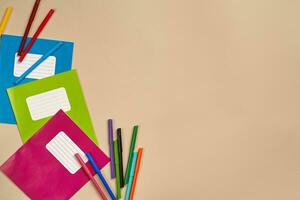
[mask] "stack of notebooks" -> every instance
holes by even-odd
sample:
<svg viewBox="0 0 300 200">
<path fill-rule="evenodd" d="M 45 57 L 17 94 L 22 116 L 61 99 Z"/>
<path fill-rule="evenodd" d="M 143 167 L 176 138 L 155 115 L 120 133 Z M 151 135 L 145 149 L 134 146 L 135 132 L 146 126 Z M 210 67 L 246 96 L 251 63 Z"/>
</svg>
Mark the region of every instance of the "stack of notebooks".
<svg viewBox="0 0 300 200">
<path fill-rule="evenodd" d="M 126 170 L 123 170 L 123 157 L 122 132 L 120 128 L 116 129 L 116 139 L 114 140 L 113 120 L 108 119 L 109 157 L 99 148 L 96 135 L 76 70 L 72 70 L 73 42 L 44 39 L 38 37 L 54 13 L 54 8 L 50 10 L 32 37 L 28 37 L 31 27 L 41 0 L 36 0 L 30 15 L 23 37 L 11 35 L 2 35 L 12 11 L 11 7 L 7 8 L 0 25 L 0 123 L 17 124 L 20 136 L 24 144 L 1 166 L 0 170 L 20 188 L 30 199 L 39 200 L 60 200 L 69 199 L 90 180 L 102 199 L 121 199 L 121 189 L 127 185 L 125 193 L 125 200 L 133 198 L 142 156 L 143 147 L 135 151 L 135 147 L 138 130 L 138 126 L 134 126 Z M 100 170 L 110 162 L 111 177 L 116 183 L 115 191 L 110 187 Z M 97 173 L 99 179 L 94 177 Z"/>
</svg>

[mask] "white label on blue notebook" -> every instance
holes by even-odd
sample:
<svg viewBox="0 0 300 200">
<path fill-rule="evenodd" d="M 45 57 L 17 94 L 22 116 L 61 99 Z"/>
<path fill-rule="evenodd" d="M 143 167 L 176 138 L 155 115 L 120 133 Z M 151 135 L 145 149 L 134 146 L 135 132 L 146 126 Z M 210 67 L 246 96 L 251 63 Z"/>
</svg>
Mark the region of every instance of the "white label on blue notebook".
<svg viewBox="0 0 300 200">
<path fill-rule="evenodd" d="M 71 110 L 71 106 L 66 92 L 65 88 L 62 87 L 60 88 L 48 91 L 43 93 L 28 97 L 26 100 L 27 104 L 32 120 L 37 120 L 49 117 L 54 115 L 61 109 L 65 112 L 69 111 Z"/>
<path fill-rule="evenodd" d="M 76 153 L 80 153 L 79 154 L 85 163 L 88 161 L 88 160 L 84 153 L 63 131 L 61 131 L 46 145 L 46 149 L 67 169 L 71 174 L 75 174 L 81 167 L 80 163 L 77 160 L 75 156 Z"/>
<path fill-rule="evenodd" d="M 55 74 L 56 58 L 55 56 L 49 56 L 48 58 L 37 67 L 29 74 L 28 74 L 27 78 L 36 79 L 40 79 L 45 78 L 51 76 Z M 39 54 L 27 54 L 22 62 L 18 62 L 19 56 L 18 57 L 16 52 L 15 56 L 14 67 L 14 75 L 15 77 L 19 77 L 26 71 L 38 60 L 43 56 Z"/>
</svg>

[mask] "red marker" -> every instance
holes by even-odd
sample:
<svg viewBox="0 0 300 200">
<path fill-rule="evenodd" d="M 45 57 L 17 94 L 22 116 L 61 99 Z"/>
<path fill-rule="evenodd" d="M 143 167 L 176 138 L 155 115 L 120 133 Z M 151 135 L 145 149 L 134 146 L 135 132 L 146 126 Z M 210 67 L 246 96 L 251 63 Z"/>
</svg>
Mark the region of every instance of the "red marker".
<svg viewBox="0 0 300 200">
<path fill-rule="evenodd" d="M 27 38 L 33 22 L 37 11 L 40 3 L 40 0 L 36 0 L 34 5 L 29 19 L 23 36 L 18 52 L 18 56 L 20 56 L 21 55 L 24 48 L 25 43 Z"/>
<path fill-rule="evenodd" d="M 53 14 L 54 14 L 55 10 L 53 9 L 51 9 L 48 13 L 47 15 L 42 22 L 33 36 L 29 43 L 26 47 L 24 51 L 19 58 L 18 62 L 22 62 L 26 55 L 29 51 L 36 40 L 37 38 L 40 34 L 50 19 Z"/>
</svg>

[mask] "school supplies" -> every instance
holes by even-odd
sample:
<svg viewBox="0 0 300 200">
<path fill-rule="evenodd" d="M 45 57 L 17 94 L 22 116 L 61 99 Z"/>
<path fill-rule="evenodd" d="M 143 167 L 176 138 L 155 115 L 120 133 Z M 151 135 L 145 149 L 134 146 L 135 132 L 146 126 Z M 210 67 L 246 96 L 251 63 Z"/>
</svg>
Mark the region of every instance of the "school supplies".
<svg viewBox="0 0 300 200">
<path fill-rule="evenodd" d="M 29 51 L 34 43 L 37 39 L 40 34 L 50 19 L 54 13 L 55 11 L 54 9 L 50 9 L 48 13 L 40 25 L 30 41 L 29 42 L 27 46 L 25 48 L 18 60 L 20 62 L 22 62 Z"/>
<path fill-rule="evenodd" d="M 13 182 L 31 199 L 70 199 L 85 184 L 91 180 L 103 200 L 108 200 L 106 191 L 102 190 L 94 177 L 97 173 L 111 200 L 121 199 L 122 193 L 121 189 L 128 183 L 125 200 L 132 199 L 136 185 L 143 149 L 139 149 L 138 153 L 134 152 L 137 134 L 139 126 L 134 126 L 126 170 L 124 172 L 122 132 L 121 127 L 116 130 L 116 138 L 114 142 L 113 120 L 108 120 L 108 130 L 110 159 L 95 145 L 98 143 L 76 70 L 71 70 L 72 63 L 73 43 L 69 42 L 41 39 L 39 37 L 54 13 L 55 9 L 50 9 L 38 27 L 32 38 L 28 38 L 40 4 L 41 0 L 35 0 L 23 36 L 2 35 L 12 11 L 11 7 L 7 8 L 0 24 L 0 123 L 17 124 L 20 136 L 24 144 L 1 166 L 0 170 Z M 111 160 L 110 173 L 112 178 L 116 178 L 116 196 L 113 192 L 100 170 Z"/>
<path fill-rule="evenodd" d="M 132 158 L 132 164 L 131 166 L 129 178 L 129 182 L 128 182 L 126 191 L 125 200 L 129 200 L 130 194 L 131 189 L 133 180 L 135 167 L 137 158 L 137 152 L 134 152 Z"/>
<path fill-rule="evenodd" d="M 34 45 L 29 52 L 22 63 L 18 63 L 18 57 L 17 53 L 22 37 L 18 36 L 8 35 L 3 34 L 1 39 L 0 52 L 0 119 L 0 123 L 16 124 L 15 118 L 9 98 L 6 90 L 11 87 L 15 87 L 14 82 L 27 70 L 38 60 L 45 54 L 50 51 L 48 49 L 54 46 L 61 41 L 55 40 L 41 39 L 37 39 Z M 22 82 L 22 84 L 30 82 L 41 79 L 70 70 L 72 66 L 73 47 L 74 45 L 72 42 L 62 41 L 64 44 L 56 51 L 50 56 L 42 63 L 33 70 Z M 29 41 L 30 37 L 26 40 Z"/>
<path fill-rule="evenodd" d="M 31 26 L 33 22 L 37 11 L 40 3 L 40 0 L 36 0 L 34 5 L 29 19 L 23 36 L 21 43 L 18 50 L 18 54 L 16 55 L 20 56 L 21 55 L 24 48 L 25 43 L 26 41 L 31 28 Z"/>
<path fill-rule="evenodd" d="M 111 174 L 111 178 L 115 178 L 115 162 L 114 155 L 113 138 L 113 123 L 112 119 L 109 119 L 108 122 L 108 132 L 109 136 L 108 134 L 109 142 L 109 150 L 111 162 L 110 161 Z"/>
<path fill-rule="evenodd" d="M 94 170 L 98 175 L 103 184 L 104 185 L 112 200 L 116 200 L 116 198 L 114 194 L 108 184 L 101 172 L 99 168 L 95 162 L 91 154 L 90 153 L 86 153 L 86 156 L 91 164 Z"/>
<path fill-rule="evenodd" d="M 133 199 L 134 194 L 137 181 L 139 171 L 140 167 L 141 160 L 143 151 L 143 148 L 139 148 L 138 150 L 138 154 L 135 168 L 133 181 L 131 190 L 130 195 L 130 200 L 134 200 Z"/>
<path fill-rule="evenodd" d="M 64 111 L 96 144 L 97 140 L 88 109 L 85 100 L 79 80 L 76 70 L 71 70 L 60 74 L 39 80 L 14 87 L 7 90 L 13 109 L 15 114 L 20 135 L 24 143 L 38 130 L 60 109 Z"/>
<path fill-rule="evenodd" d="M 74 156 L 75 153 L 79 153 L 86 164 L 88 160 L 83 152 L 89 152 L 96 156 L 95 161 L 101 170 L 110 160 L 86 135 L 63 111 L 60 111 L 52 118 L 30 139 L 0 167 L 0 170 L 9 178 L 31 199 L 41 199 L 45 200 L 62 199 L 69 199 L 82 187 L 86 184 L 89 180 L 84 171 L 79 169 L 82 168 Z M 88 165 L 88 169 L 92 171 L 92 167 Z M 93 171 L 91 175 L 96 175 Z"/>
<path fill-rule="evenodd" d="M 131 141 L 130 147 L 130 151 L 129 153 L 127 165 L 125 177 L 125 184 L 128 184 L 130 172 L 132 162 L 132 158 L 135 147 L 136 141 L 138 131 L 138 127 L 137 125 L 133 127 L 133 131 Z"/>
<path fill-rule="evenodd" d="M 15 81 L 16 86 L 18 84 L 25 79 L 27 75 L 28 75 L 42 63 L 51 55 L 60 48 L 63 44 L 63 42 L 59 42 L 58 44 L 53 47 L 50 51 L 45 54 L 37 61 L 27 70 Z"/>
<path fill-rule="evenodd" d="M 113 144 L 114 146 L 114 152 L 115 162 L 115 166 L 116 182 L 116 187 L 117 199 L 120 199 L 121 198 L 121 194 L 120 179 L 120 175 L 119 162 L 118 147 L 118 142 L 116 139 Z"/>
<path fill-rule="evenodd" d="M 92 182 L 95 187 L 99 193 L 101 197 L 103 200 L 107 200 L 107 199 L 104 193 L 97 182 L 94 178 L 91 172 L 85 164 L 85 163 L 78 152 L 77 154 L 76 152 L 75 156 L 85 172 Z"/>
<path fill-rule="evenodd" d="M 8 7 L 5 12 L 1 22 L 0 25 L 0 38 L 5 29 L 7 23 L 12 11 L 12 7 Z"/>
<path fill-rule="evenodd" d="M 122 151 L 123 153 L 122 147 L 122 143 L 121 128 L 118 128 L 117 130 L 117 134 L 118 150 L 119 163 L 120 179 L 120 187 L 123 188 L 124 186 L 124 180 L 123 165 L 123 158 L 122 153 L 123 155 Z"/>
</svg>

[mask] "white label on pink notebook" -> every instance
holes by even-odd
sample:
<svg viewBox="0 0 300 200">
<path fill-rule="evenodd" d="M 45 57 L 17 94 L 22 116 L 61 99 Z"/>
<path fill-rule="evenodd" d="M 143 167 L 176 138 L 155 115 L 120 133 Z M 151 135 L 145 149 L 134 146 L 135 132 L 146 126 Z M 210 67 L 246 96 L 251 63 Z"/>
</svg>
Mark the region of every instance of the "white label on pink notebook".
<svg viewBox="0 0 300 200">
<path fill-rule="evenodd" d="M 45 78 L 51 76 L 55 74 L 56 58 L 55 56 L 50 56 L 38 66 L 29 74 L 28 73 L 27 78 L 36 79 L 40 79 Z M 28 53 L 22 62 L 18 62 L 19 56 L 18 57 L 16 52 L 15 56 L 14 67 L 14 75 L 15 77 L 19 77 L 26 71 L 38 60 L 43 56 L 39 54 L 32 54 Z"/>
<path fill-rule="evenodd" d="M 88 160 L 84 153 L 63 131 L 61 131 L 46 145 L 46 149 L 67 169 L 71 174 L 75 174 L 81 167 L 80 163 L 77 160 L 75 156 L 76 153 L 79 153 L 85 163 L 89 161 Z"/>
</svg>

